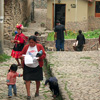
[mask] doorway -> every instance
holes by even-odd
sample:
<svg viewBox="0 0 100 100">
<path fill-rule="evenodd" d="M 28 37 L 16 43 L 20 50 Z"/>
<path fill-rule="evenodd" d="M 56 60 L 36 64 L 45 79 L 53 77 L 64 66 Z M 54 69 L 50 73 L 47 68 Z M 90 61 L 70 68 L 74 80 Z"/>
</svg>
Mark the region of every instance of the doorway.
<svg viewBox="0 0 100 100">
<path fill-rule="evenodd" d="M 55 15 L 53 19 L 54 24 L 53 25 L 54 28 L 56 26 L 56 21 L 59 20 L 61 24 L 65 25 L 65 8 L 66 8 L 66 5 L 65 4 L 55 4 L 55 11 L 53 12 L 53 15 Z M 54 18 L 56 18 L 54 19 Z M 53 7 L 54 8 L 54 7 Z M 54 14 L 55 13 L 55 14 Z M 55 22 L 54 21 L 55 21 Z M 55 24 L 55 25 L 54 24 Z"/>
</svg>

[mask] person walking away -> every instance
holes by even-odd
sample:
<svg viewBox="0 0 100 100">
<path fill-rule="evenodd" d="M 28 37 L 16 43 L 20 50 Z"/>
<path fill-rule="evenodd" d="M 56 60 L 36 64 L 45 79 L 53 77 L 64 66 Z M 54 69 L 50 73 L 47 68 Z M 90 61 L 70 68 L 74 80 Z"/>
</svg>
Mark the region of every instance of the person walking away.
<svg viewBox="0 0 100 100">
<path fill-rule="evenodd" d="M 15 43 L 14 47 L 11 53 L 11 55 L 14 59 L 15 57 L 16 62 L 17 61 L 19 67 L 21 64 L 19 60 L 19 57 L 20 53 L 22 50 L 24 46 L 27 41 L 28 37 L 23 34 L 22 31 L 23 25 L 21 24 L 19 24 L 15 27 L 17 28 L 17 32 L 18 32 L 15 36 L 14 40 L 11 40 L 12 43 Z"/>
<path fill-rule="evenodd" d="M 20 77 L 24 75 L 22 74 L 17 73 L 18 66 L 16 64 L 12 64 L 9 71 L 7 75 L 7 79 L 8 91 L 8 97 L 11 98 L 12 96 L 12 87 L 13 89 L 14 92 L 13 92 L 15 96 L 17 96 L 17 92 L 16 83 L 16 77 Z"/>
<path fill-rule="evenodd" d="M 80 30 L 78 31 L 79 35 L 77 37 L 76 41 L 78 41 L 77 51 L 82 51 L 85 43 L 85 38 L 83 34 L 82 35 L 82 30 Z"/>
<path fill-rule="evenodd" d="M 58 19 L 56 22 L 56 26 L 54 30 L 55 33 L 54 37 L 54 41 L 56 41 L 56 51 L 61 51 L 59 50 L 64 51 L 64 30 L 67 36 L 67 32 L 64 25 L 60 24 L 60 21 Z"/>
<path fill-rule="evenodd" d="M 42 68 L 43 64 L 43 60 L 46 56 L 46 54 L 42 45 L 37 43 L 36 36 L 30 36 L 29 39 L 29 44 L 25 45 L 25 46 L 22 51 L 20 55 L 21 60 L 24 61 L 23 64 L 24 62 L 23 66 L 24 64 L 23 71 L 23 78 L 26 82 L 25 86 L 26 85 L 27 96 L 27 100 L 30 100 L 31 99 L 30 90 L 30 83 L 31 81 L 35 81 L 36 83 L 36 88 L 35 97 L 39 96 L 40 81 L 43 80 L 43 73 Z M 26 61 L 28 60 L 25 60 L 27 57 L 27 55 L 29 60 L 29 57 L 31 58 L 30 59 L 34 59 L 32 58 L 37 57 L 37 55 L 41 50 L 41 53 L 42 55 L 36 59 L 32 60 L 32 63 L 31 64 L 27 64 Z M 22 56 L 25 55 L 26 55 L 26 57 Z M 30 56 L 31 55 L 31 57 Z"/>
</svg>

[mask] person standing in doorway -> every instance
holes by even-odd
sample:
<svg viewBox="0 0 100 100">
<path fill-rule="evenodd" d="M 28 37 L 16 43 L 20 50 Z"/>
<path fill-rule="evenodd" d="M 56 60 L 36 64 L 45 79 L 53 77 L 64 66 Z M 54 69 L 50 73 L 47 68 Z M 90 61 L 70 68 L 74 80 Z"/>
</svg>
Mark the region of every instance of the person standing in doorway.
<svg viewBox="0 0 100 100">
<path fill-rule="evenodd" d="M 54 31 L 55 31 L 54 39 L 56 42 L 56 51 L 61 51 L 59 50 L 64 51 L 64 31 L 65 31 L 67 35 L 67 32 L 64 25 L 60 24 L 60 21 L 58 19 L 56 22 L 56 26 Z"/>
<path fill-rule="evenodd" d="M 77 51 L 82 51 L 85 43 L 85 38 L 83 34 L 82 35 L 82 30 L 80 30 L 78 31 L 79 35 L 78 35 L 76 40 L 78 41 Z"/>
</svg>

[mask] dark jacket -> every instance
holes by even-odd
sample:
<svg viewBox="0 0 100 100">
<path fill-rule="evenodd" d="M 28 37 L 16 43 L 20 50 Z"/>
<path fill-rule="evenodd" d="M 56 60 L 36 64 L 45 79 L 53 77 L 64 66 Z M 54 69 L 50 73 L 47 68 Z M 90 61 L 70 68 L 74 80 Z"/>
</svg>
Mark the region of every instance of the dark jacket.
<svg viewBox="0 0 100 100">
<path fill-rule="evenodd" d="M 50 86 L 53 85 L 57 85 L 58 84 L 58 80 L 54 77 L 51 77 L 45 81 L 45 85 L 47 85 L 48 82 Z"/>
<path fill-rule="evenodd" d="M 85 38 L 83 34 L 79 34 L 77 37 L 78 45 L 82 45 L 85 44 Z"/>
</svg>

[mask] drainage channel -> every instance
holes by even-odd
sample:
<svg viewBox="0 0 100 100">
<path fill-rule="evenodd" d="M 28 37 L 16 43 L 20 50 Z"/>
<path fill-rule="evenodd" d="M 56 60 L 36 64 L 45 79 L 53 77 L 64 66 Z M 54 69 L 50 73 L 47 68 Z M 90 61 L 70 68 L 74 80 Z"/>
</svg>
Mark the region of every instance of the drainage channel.
<svg viewBox="0 0 100 100">
<path fill-rule="evenodd" d="M 48 64 L 46 59 L 44 59 L 44 65 L 43 70 L 45 74 L 46 79 L 50 78 L 48 77 L 53 77 L 50 69 L 50 65 Z M 53 100 L 63 100 L 62 95 L 61 97 L 61 92 L 58 97 L 57 95 L 56 99 L 55 97 Z"/>
</svg>

